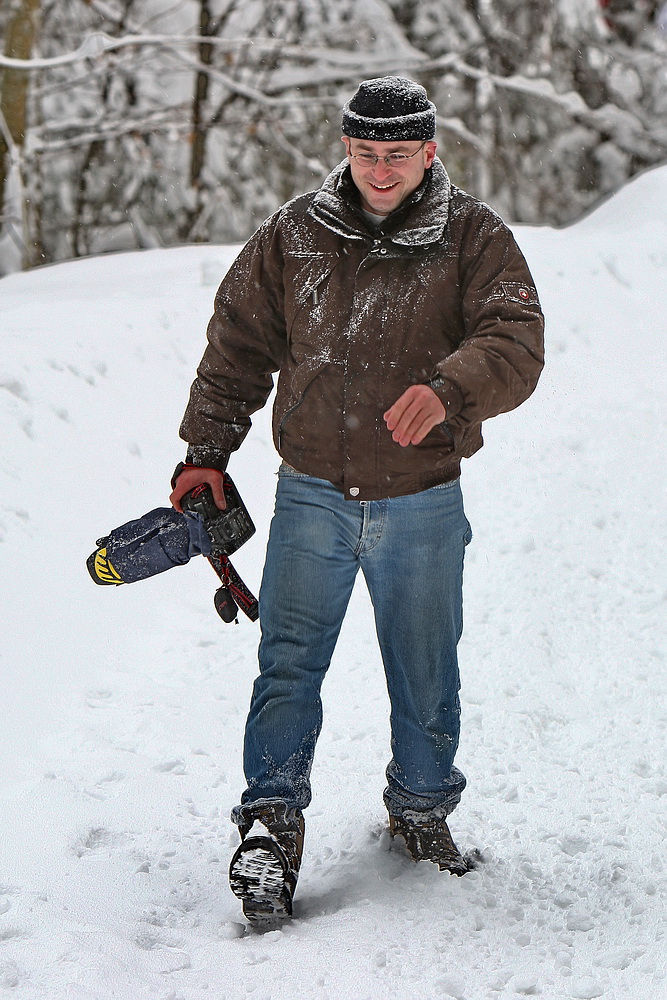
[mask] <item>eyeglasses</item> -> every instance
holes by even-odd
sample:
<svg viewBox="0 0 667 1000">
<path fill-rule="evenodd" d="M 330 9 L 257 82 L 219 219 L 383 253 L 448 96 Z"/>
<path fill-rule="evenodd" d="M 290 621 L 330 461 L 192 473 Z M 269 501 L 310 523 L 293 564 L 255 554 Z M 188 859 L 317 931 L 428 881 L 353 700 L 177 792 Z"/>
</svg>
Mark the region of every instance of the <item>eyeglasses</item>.
<svg viewBox="0 0 667 1000">
<path fill-rule="evenodd" d="M 348 153 L 348 157 L 356 160 L 358 165 L 364 168 L 370 168 L 375 166 L 380 159 L 384 161 L 387 167 L 393 167 L 400 168 L 410 159 L 417 155 L 423 148 L 426 143 L 425 140 L 413 154 L 407 154 L 399 152 L 391 153 L 383 157 L 367 152 L 363 152 L 356 154 Z"/>
</svg>

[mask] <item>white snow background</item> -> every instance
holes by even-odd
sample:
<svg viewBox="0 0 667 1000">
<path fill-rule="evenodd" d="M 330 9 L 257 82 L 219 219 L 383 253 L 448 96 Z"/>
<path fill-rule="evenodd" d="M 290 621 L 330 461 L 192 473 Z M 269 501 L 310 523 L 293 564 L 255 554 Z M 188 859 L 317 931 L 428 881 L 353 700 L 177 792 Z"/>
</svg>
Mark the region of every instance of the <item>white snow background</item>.
<svg viewBox="0 0 667 1000">
<path fill-rule="evenodd" d="M 548 365 L 535 395 L 521 409 L 486 424 L 486 448 L 463 468 L 467 510 L 475 534 L 466 561 L 466 630 L 461 646 L 463 729 L 458 761 L 470 783 L 450 826 L 463 850 L 479 849 L 484 863 L 461 880 L 409 860 L 388 839 L 381 796 L 388 750 L 388 707 L 367 592 L 358 584 L 324 690 L 325 723 L 316 758 L 304 861 L 292 923 L 263 935 L 248 930 L 226 880 L 227 863 L 237 838 L 228 816 L 242 789 L 241 737 L 254 674 L 257 624 L 223 625 L 211 604 L 217 580 L 204 559 L 132 587 L 97 588 L 88 577 L 84 561 L 104 532 L 167 501 L 171 471 L 185 450 L 177 435 L 217 284 L 238 248 L 201 246 L 93 258 L 10 276 L 0 281 L 0 567 L 1 571 L 0 994 L 30 1000 L 234 1000 L 429 998 L 618 998 L 658 1000 L 667 996 L 665 914 L 667 805 L 665 670 L 665 348 L 667 328 L 667 168 L 645 173 L 586 219 L 565 230 L 517 228 L 548 317 Z M 268 407 L 229 466 L 259 528 L 234 561 L 253 589 L 259 582 L 278 462 L 270 440 Z"/>
</svg>

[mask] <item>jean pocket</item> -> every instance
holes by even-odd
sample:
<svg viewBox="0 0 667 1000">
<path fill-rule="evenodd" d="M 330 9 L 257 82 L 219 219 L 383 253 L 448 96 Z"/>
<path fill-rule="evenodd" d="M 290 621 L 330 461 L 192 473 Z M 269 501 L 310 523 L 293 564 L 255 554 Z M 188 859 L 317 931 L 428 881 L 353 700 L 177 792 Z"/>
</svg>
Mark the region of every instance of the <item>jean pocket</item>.
<svg viewBox="0 0 667 1000">
<path fill-rule="evenodd" d="M 278 471 L 278 476 L 282 478 L 302 478 L 300 479 L 308 478 L 307 474 L 301 473 L 285 462 L 282 462 Z"/>
<path fill-rule="evenodd" d="M 436 491 L 436 490 L 440 491 L 450 489 L 456 487 L 460 481 L 460 477 L 456 477 L 458 478 L 452 480 L 435 486 L 430 488 L 431 490 Z"/>
</svg>

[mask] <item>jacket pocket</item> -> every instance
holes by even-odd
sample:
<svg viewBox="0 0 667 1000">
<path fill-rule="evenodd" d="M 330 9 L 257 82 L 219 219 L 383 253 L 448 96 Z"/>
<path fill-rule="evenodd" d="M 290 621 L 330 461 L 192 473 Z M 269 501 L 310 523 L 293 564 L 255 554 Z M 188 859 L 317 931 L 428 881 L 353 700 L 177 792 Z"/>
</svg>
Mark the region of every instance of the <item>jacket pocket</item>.
<svg viewBox="0 0 667 1000">
<path fill-rule="evenodd" d="M 279 449 L 281 444 L 285 424 L 303 403 L 309 389 L 316 378 L 328 365 L 328 361 L 307 362 L 300 366 L 289 376 L 281 372 L 281 380 L 287 377 L 289 381 L 284 402 L 281 403 L 281 386 L 279 381 L 278 392 L 275 409 L 275 417 L 274 421 L 276 442 Z"/>
<path fill-rule="evenodd" d="M 288 254 L 285 260 L 284 282 L 285 286 L 285 310 L 288 342 L 292 343 L 298 326 L 299 332 L 298 340 L 312 340 L 308 333 L 311 326 L 316 330 L 320 329 L 322 316 L 321 303 L 325 293 L 328 280 L 336 263 L 330 254 Z M 304 310 L 308 310 L 307 318 L 304 317 Z"/>
<path fill-rule="evenodd" d="M 431 449 L 435 452 L 439 452 L 448 457 L 453 456 L 457 458 L 469 458 L 478 451 L 482 443 L 480 425 L 454 426 L 444 422 L 433 428 L 420 444 L 415 446 L 417 451 Z"/>
<path fill-rule="evenodd" d="M 454 452 L 457 448 L 457 444 L 461 436 L 460 430 L 451 428 L 445 421 L 432 428 L 423 440 L 416 448 L 423 448 L 436 447 L 441 450 Z"/>
</svg>

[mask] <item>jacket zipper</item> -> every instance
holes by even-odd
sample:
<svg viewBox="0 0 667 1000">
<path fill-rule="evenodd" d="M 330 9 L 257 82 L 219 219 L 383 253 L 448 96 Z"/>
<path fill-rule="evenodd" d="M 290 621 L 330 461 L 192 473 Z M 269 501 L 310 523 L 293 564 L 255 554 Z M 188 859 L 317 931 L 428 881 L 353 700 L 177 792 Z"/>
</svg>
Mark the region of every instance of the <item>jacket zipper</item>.
<svg viewBox="0 0 667 1000">
<path fill-rule="evenodd" d="M 320 300 L 319 289 L 321 285 L 329 275 L 330 272 L 327 272 L 314 283 L 309 290 L 308 295 L 311 298 L 313 306 L 317 306 Z"/>
</svg>

